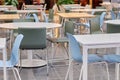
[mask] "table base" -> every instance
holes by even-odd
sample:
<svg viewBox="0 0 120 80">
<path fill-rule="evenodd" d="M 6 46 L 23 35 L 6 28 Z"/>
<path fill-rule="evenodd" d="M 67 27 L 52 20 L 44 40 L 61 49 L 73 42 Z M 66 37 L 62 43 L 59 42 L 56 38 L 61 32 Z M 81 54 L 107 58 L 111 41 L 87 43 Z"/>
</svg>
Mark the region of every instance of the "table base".
<svg viewBox="0 0 120 80">
<path fill-rule="evenodd" d="M 29 59 L 22 59 L 20 64 L 18 65 L 21 67 L 27 67 L 25 68 L 29 67 L 27 68 L 37 67 L 41 67 L 47 65 L 47 62 L 45 60 L 37 59 L 27 60 Z"/>
</svg>

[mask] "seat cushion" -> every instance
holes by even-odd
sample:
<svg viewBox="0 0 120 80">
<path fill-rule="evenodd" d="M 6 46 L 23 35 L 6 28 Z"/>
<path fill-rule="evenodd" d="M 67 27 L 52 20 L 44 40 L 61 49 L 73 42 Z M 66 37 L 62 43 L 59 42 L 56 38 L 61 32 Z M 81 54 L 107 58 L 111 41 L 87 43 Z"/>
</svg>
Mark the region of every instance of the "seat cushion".
<svg viewBox="0 0 120 80">
<path fill-rule="evenodd" d="M 88 63 L 100 62 L 104 60 L 103 59 L 95 54 L 89 54 L 88 57 Z"/>
<path fill-rule="evenodd" d="M 104 55 L 103 58 L 105 61 L 115 63 L 119 63 L 120 61 L 120 55 L 112 54 L 108 54 L 110 55 Z"/>
<path fill-rule="evenodd" d="M 98 56 L 95 54 L 88 54 L 88 63 L 92 63 L 99 62 L 103 61 L 103 58 Z M 81 63 L 82 62 L 82 58 L 78 59 L 77 61 Z"/>
<path fill-rule="evenodd" d="M 6 67 L 13 67 L 13 64 L 12 66 L 10 61 L 6 61 Z M 2 60 L 0 60 L 0 67 L 3 67 L 4 65 Z"/>
</svg>

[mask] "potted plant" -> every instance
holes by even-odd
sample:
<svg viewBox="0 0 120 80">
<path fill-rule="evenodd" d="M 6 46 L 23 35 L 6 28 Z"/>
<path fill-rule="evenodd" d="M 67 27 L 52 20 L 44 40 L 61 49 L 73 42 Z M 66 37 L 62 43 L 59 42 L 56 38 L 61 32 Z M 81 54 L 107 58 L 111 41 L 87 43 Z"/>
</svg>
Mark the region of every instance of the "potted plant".
<svg viewBox="0 0 120 80">
<path fill-rule="evenodd" d="M 72 0 L 58 0 L 57 3 L 58 5 L 65 4 L 73 4 L 75 2 Z"/>
<path fill-rule="evenodd" d="M 12 5 L 17 7 L 19 3 L 18 4 L 18 0 L 5 0 L 5 5 Z"/>
<path fill-rule="evenodd" d="M 70 7 L 66 7 L 64 8 L 60 5 L 65 4 L 73 4 L 75 2 L 72 0 L 58 0 L 57 3 L 58 9 L 61 11 L 65 10 L 63 11 L 68 12 L 70 11 Z M 62 8 L 62 9 L 61 10 L 61 8 Z"/>
</svg>

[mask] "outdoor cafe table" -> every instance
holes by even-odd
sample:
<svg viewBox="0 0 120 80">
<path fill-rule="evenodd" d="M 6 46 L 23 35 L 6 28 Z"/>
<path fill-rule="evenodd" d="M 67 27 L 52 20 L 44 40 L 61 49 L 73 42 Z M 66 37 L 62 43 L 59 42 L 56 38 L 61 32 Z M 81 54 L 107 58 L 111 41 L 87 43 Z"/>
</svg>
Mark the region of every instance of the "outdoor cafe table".
<svg viewBox="0 0 120 80">
<path fill-rule="evenodd" d="M 19 19 L 21 17 L 17 14 L 0 14 L 0 21 L 7 20 Z"/>
<path fill-rule="evenodd" d="M 106 9 L 73 9 L 69 11 L 74 12 L 98 12 L 105 11 L 106 13 Z"/>
<path fill-rule="evenodd" d="M 65 21 L 68 19 L 77 18 L 91 18 L 96 16 L 91 14 L 85 13 L 57 13 L 58 16 L 62 17 L 62 22 L 60 23 L 64 25 L 63 26 L 65 25 Z"/>
<path fill-rule="evenodd" d="M 83 53 L 83 78 L 82 76 L 83 80 L 88 80 L 88 61 L 87 63 L 88 59 L 87 61 L 88 57 L 88 49 L 93 48 L 113 48 L 111 47 L 116 48 L 116 54 L 119 54 L 120 40 L 120 33 L 116 33 L 112 34 L 100 34 L 86 35 L 74 35 L 74 36 L 79 43 L 82 47 Z M 117 66 L 116 65 L 116 70 L 119 70 L 117 68 L 119 67 Z M 72 80 L 72 76 L 71 77 L 70 75 L 71 79 Z"/>
<path fill-rule="evenodd" d="M 11 12 L 15 12 L 19 14 L 22 18 L 25 18 L 26 15 L 30 13 L 40 13 L 41 15 L 42 10 L 6 10 L 4 11 Z"/>
<path fill-rule="evenodd" d="M 60 28 L 61 26 L 61 24 L 53 23 L 37 22 L 18 22 L 14 23 L 4 23 L 0 24 L 0 28 L 8 29 L 11 30 L 11 33 L 13 29 L 24 28 L 44 28 L 49 29 Z M 34 67 L 43 66 L 47 64 L 46 61 L 42 60 L 36 62 L 32 61 L 31 60 L 31 63 L 29 59 L 32 57 L 29 57 L 33 54 L 28 54 L 28 59 L 23 60 L 21 66 L 24 67 Z M 34 65 L 32 65 L 30 64 L 34 63 Z"/>
<path fill-rule="evenodd" d="M 62 18 L 61 24 L 63 25 L 63 29 L 65 25 L 65 21 L 70 20 L 68 19 L 73 19 L 78 18 L 76 19 L 83 18 L 87 18 L 85 19 L 90 18 L 92 18 L 96 16 L 91 14 L 85 13 L 74 13 L 70 12 L 72 13 L 55 13 Z M 64 33 L 64 28 L 63 31 Z M 61 33 L 62 33 L 62 32 L 61 31 Z"/>
</svg>

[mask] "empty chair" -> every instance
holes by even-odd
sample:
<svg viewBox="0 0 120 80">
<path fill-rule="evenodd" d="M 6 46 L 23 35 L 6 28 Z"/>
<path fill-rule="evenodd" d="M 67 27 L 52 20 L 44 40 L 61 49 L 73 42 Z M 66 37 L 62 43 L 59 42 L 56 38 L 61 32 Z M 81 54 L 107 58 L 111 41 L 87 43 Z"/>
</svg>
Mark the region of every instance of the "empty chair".
<svg viewBox="0 0 120 80">
<path fill-rule="evenodd" d="M 37 14 L 34 13 L 32 14 L 35 20 L 35 22 L 39 22 L 39 18 L 38 18 Z"/>
<path fill-rule="evenodd" d="M 20 49 L 23 50 L 27 50 L 28 54 L 27 52 L 28 58 L 26 59 L 22 59 L 21 62 L 20 66 L 23 67 L 38 67 L 47 65 L 47 51 L 46 36 L 46 28 L 19 28 L 18 31 L 19 34 L 23 34 L 24 36 L 23 40 L 20 46 Z M 42 50 L 46 51 L 44 52 L 46 56 L 45 59 L 46 60 L 37 59 L 33 59 L 33 55 L 32 57 L 33 53 L 32 55 L 32 50 Z M 48 65 L 47 68 L 48 70 Z"/>
<path fill-rule="evenodd" d="M 108 20 L 112 20 L 117 19 L 117 17 L 115 13 L 113 13 L 115 12 L 111 10 L 109 13 L 110 13 L 110 17 L 107 17 L 104 19 Z M 107 13 L 108 15 L 108 12 Z"/>
<path fill-rule="evenodd" d="M 94 12 L 94 15 L 100 15 L 105 11 L 97 11 L 99 12 Z M 103 7 L 100 6 L 97 6 L 96 9 L 105 9 L 105 7 L 101 6 Z"/>
<path fill-rule="evenodd" d="M 117 74 L 115 76 L 117 77 L 114 79 L 119 80 L 119 73 L 120 61 L 120 55 L 118 54 L 107 54 L 103 56 L 104 60 L 109 63 L 117 64 L 117 71 L 116 69 L 117 73 L 116 71 Z"/>
<path fill-rule="evenodd" d="M 6 62 L 6 66 L 8 69 L 12 69 L 14 74 L 15 79 L 18 80 L 18 79 L 21 80 L 20 74 L 19 73 L 16 67 L 14 67 L 18 64 L 19 60 L 19 49 L 21 42 L 23 38 L 23 35 L 21 34 L 19 34 L 16 38 L 14 42 L 13 47 L 11 53 L 10 59 L 7 61 Z M 0 67 L 2 68 L 4 66 L 3 62 L 4 64 L 3 60 L 0 60 Z M 15 73 L 15 71 L 16 71 L 16 72 Z M 18 77 L 18 78 L 17 79 L 17 77 Z"/>
<path fill-rule="evenodd" d="M 26 19 L 31 19 L 33 17 L 35 21 L 35 22 L 39 22 L 39 18 L 38 18 L 37 14 L 33 13 L 34 14 L 28 14 L 26 17 Z"/>
<path fill-rule="evenodd" d="M 102 30 L 103 23 L 104 25 L 104 20 L 106 13 L 107 12 L 102 12 L 102 14 L 100 16 L 100 27 Z"/>
<path fill-rule="evenodd" d="M 80 44 L 79 44 L 72 34 L 67 33 L 67 37 L 69 40 L 69 47 L 70 53 L 69 54 L 70 58 L 69 61 L 69 65 L 68 70 L 66 74 L 65 80 L 67 80 L 70 69 L 73 61 L 77 62 L 78 63 L 82 63 L 83 62 L 81 50 Z M 109 80 L 109 76 L 108 67 L 106 63 L 106 62 L 103 61 L 103 59 L 95 54 L 88 54 L 88 64 L 105 64 L 107 72 L 108 80 Z M 79 79 L 80 80 L 81 80 L 82 73 L 83 69 L 83 65 L 81 68 Z"/>
<path fill-rule="evenodd" d="M 65 43 L 68 43 L 68 39 L 66 37 L 66 33 L 69 33 L 74 34 L 74 23 L 71 21 L 67 21 L 65 22 L 64 33 L 64 37 L 56 38 L 52 38 L 54 37 L 50 38 L 52 37 L 46 39 L 55 45 L 54 48 L 55 46 L 54 50 L 53 54 L 54 53 L 53 55 L 58 52 L 56 50 L 60 47 L 58 46 L 62 46 L 62 47 L 66 52 L 67 54 L 68 52 L 68 51 L 65 45 Z M 54 56 L 51 57 L 54 58 Z"/>
<path fill-rule="evenodd" d="M 97 14 L 95 18 L 91 18 L 90 21 L 90 34 L 98 34 L 103 33 L 100 26 L 100 16 L 98 15 Z M 102 22 L 101 21 L 101 23 L 102 23 Z"/>
<path fill-rule="evenodd" d="M 54 18 L 54 10 L 53 9 L 49 9 L 48 20 L 49 22 L 53 22 Z"/>
<path fill-rule="evenodd" d="M 114 12 L 112 11 L 110 11 L 111 15 L 111 19 L 113 20 L 116 19 L 116 16 Z"/>
<path fill-rule="evenodd" d="M 53 9 L 49 9 L 49 13 L 47 17 L 47 14 L 44 12 L 42 12 L 42 14 L 44 22 L 53 22 L 54 18 L 54 10 Z"/>
</svg>

